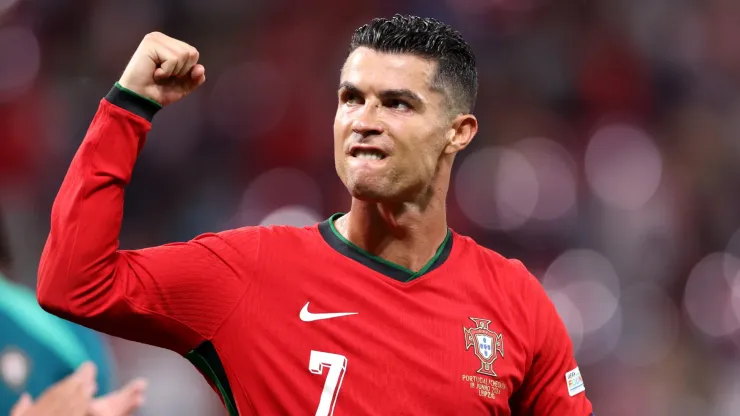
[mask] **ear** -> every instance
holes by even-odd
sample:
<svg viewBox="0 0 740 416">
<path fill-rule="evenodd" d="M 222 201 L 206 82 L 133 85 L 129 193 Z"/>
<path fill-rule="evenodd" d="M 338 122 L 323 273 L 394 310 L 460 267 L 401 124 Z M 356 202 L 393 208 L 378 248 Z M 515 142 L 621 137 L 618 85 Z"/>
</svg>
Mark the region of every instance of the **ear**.
<svg viewBox="0 0 740 416">
<path fill-rule="evenodd" d="M 448 143 L 444 150 L 445 154 L 454 154 L 466 148 L 475 136 L 478 130 L 478 123 L 476 117 L 471 114 L 459 114 L 453 121 L 452 125 L 447 134 Z"/>
</svg>

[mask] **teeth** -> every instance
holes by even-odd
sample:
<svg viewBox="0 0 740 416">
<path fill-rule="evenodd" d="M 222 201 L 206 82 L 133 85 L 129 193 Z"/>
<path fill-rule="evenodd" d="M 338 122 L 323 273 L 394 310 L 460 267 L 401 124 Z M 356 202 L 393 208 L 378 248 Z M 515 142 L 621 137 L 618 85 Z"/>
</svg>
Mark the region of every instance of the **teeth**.
<svg viewBox="0 0 740 416">
<path fill-rule="evenodd" d="M 359 159 L 374 160 L 379 160 L 383 159 L 383 156 L 377 152 L 364 150 L 359 150 L 355 153 L 355 157 Z"/>
</svg>

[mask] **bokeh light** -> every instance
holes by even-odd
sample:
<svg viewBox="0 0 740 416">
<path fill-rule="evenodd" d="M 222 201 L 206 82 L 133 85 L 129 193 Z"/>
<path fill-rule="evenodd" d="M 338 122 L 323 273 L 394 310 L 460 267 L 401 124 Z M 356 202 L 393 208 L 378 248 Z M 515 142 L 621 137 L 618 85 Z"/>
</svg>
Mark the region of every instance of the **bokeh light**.
<svg viewBox="0 0 740 416">
<path fill-rule="evenodd" d="M 18 3 L 21 0 L 0 0 L 0 17 Z"/>
<path fill-rule="evenodd" d="M 573 249 L 562 253 L 547 269 L 542 279 L 542 284 L 549 293 L 558 294 L 558 303 L 554 302 L 560 316 L 569 316 L 564 322 L 572 339 L 579 362 L 590 363 L 596 362 L 606 357 L 615 347 L 619 341 L 622 324 L 619 301 L 620 295 L 619 279 L 612 264 L 601 254 L 591 249 Z M 577 312 L 570 310 L 571 306 L 576 308 Z"/>
<path fill-rule="evenodd" d="M 497 230 L 513 230 L 523 225 L 531 216 L 537 205 L 539 186 L 534 168 L 520 152 L 505 147 L 487 147 L 471 154 L 462 161 L 455 180 L 457 200 L 464 213 L 475 223 L 485 228 Z M 483 187 L 470 187 L 470 183 L 482 183 Z"/>
<path fill-rule="evenodd" d="M 740 407 L 740 377 L 737 376 L 740 374 L 740 367 L 736 361 L 734 362 L 727 362 L 725 365 L 727 371 L 720 375 L 716 388 L 712 394 L 712 415 L 723 416 L 736 416 Z"/>
<path fill-rule="evenodd" d="M 561 288 L 573 283 L 584 282 L 593 282 L 598 283 L 605 288 L 617 300 L 620 295 L 620 282 L 613 265 L 603 254 L 591 249 L 572 249 L 564 252 L 554 260 L 546 271 L 542 281 L 545 288 Z"/>
<path fill-rule="evenodd" d="M 600 128 L 594 133 L 586 151 L 585 162 L 586 177 L 593 192 L 605 203 L 623 209 L 636 209 L 644 205 L 656 192 L 660 184 L 662 176 L 662 157 L 653 140 L 646 132 L 634 126 L 623 124 L 614 124 Z"/>
<path fill-rule="evenodd" d="M 303 227 L 312 225 L 324 219 L 311 208 L 302 206 L 285 206 L 277 209 L 269 213 L 259 224 L 264 226 L 277 225 L 281 225 L 297 227 Z"/>
<path fill-rule="evenodd" d="M 538 185 L 538 196 L 536 205 L 532 213 L 533 218 L 544 221 L 555 220 L 566 215 L 575 208 L 577 194 L 576 183 L 576 163 L 565 148 L 556 142 L 545 138 L 528 138 L 515 143 L 513 148 L 521 153 L 534 170 Z"/>
<path fill-rule="evenodd" d="M 740 271 L 740 260 L 732 255 L 723 252 L 708 254 L 694 266 L 690 273 L 685 287 L 683 305 L 691 321 L 695 327 L 705 334 L 712 337 L 720 337 L 728 335 L 740 328 L 740 320 L 732 307 L 733 295 L 733 284 L 735 277 Z"/>
<path fill-rule="evenodd" d="M 622 316 L 619 302 L 621 294 L 619 280 L 612 264 L 601 254 L 591 249 L 575 249 L 564 252 L 550 264 L 542 279 L 542 283 L 547 292 L 555 296 L 553 301 L 571 337 L 578 360 L 584 363 L 594 363 L 606 358 L 619 342 L 622 326 Z"/>
</svg>

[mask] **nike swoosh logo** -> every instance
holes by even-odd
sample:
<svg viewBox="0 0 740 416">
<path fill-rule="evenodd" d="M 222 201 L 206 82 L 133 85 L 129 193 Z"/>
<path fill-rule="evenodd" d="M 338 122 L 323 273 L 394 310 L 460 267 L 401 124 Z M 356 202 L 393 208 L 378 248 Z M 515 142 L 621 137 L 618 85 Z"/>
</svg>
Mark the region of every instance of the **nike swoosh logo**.
<svg viewBox="0 0 740 416">
<path fill-rule="evenodd" d="M 299 316 L 302 322 L 310 322 L 315 321 L 335 318 L 347 316 L 354 315 L 358 314 L 358 312 L 352 312 L 330 313 L 312 313 L 308 311 L 309 301 L 303 307 L 300 312 Z"/>
</svg>

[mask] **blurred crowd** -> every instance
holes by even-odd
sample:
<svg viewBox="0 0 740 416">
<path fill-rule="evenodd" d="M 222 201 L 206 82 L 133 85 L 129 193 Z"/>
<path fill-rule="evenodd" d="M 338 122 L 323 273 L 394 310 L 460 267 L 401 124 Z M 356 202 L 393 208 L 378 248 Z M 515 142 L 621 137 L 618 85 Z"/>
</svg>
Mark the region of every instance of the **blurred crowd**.
<svg viewBox="0 0 740 416">
<path fill-rule="evenodd" d="M 12 277 L 31 286 L 48 228 L 51 203 L 101 98 L 115 82 L 142 36 L 156 29 L 198 47 L 209 81 L 197 93 L 159 113 L 127 192 L 121 247 L 135 248 L 188 239 L 200 233 L 254 224 L 308 225 L 349 208 L 349 197 L 333 171 L 332 132 L 338 77 L 352 31 L 374 17 L 400 12 L 435 17 L 460 29 L 477 54 L 480 85 L 476 114 L 482 128 L 470 148 L 457 157 L 448 208 L 451 228 L 506 256 L 520 258 L 544 284 L 569 330 L 596 415 L 740 415 L 740 41 L 740 2 L 727 0 L 378 0 L 373 2 L 261 0 L 127 0 L 0 0 L 0 195 L 16 256 Z M 123 379 L 144 375 L 151 381 L 144 415 L 223 415 L 218 399 L 187 361 L 170 353 L 121 340 L 112 340 Z"/>
</svg>

